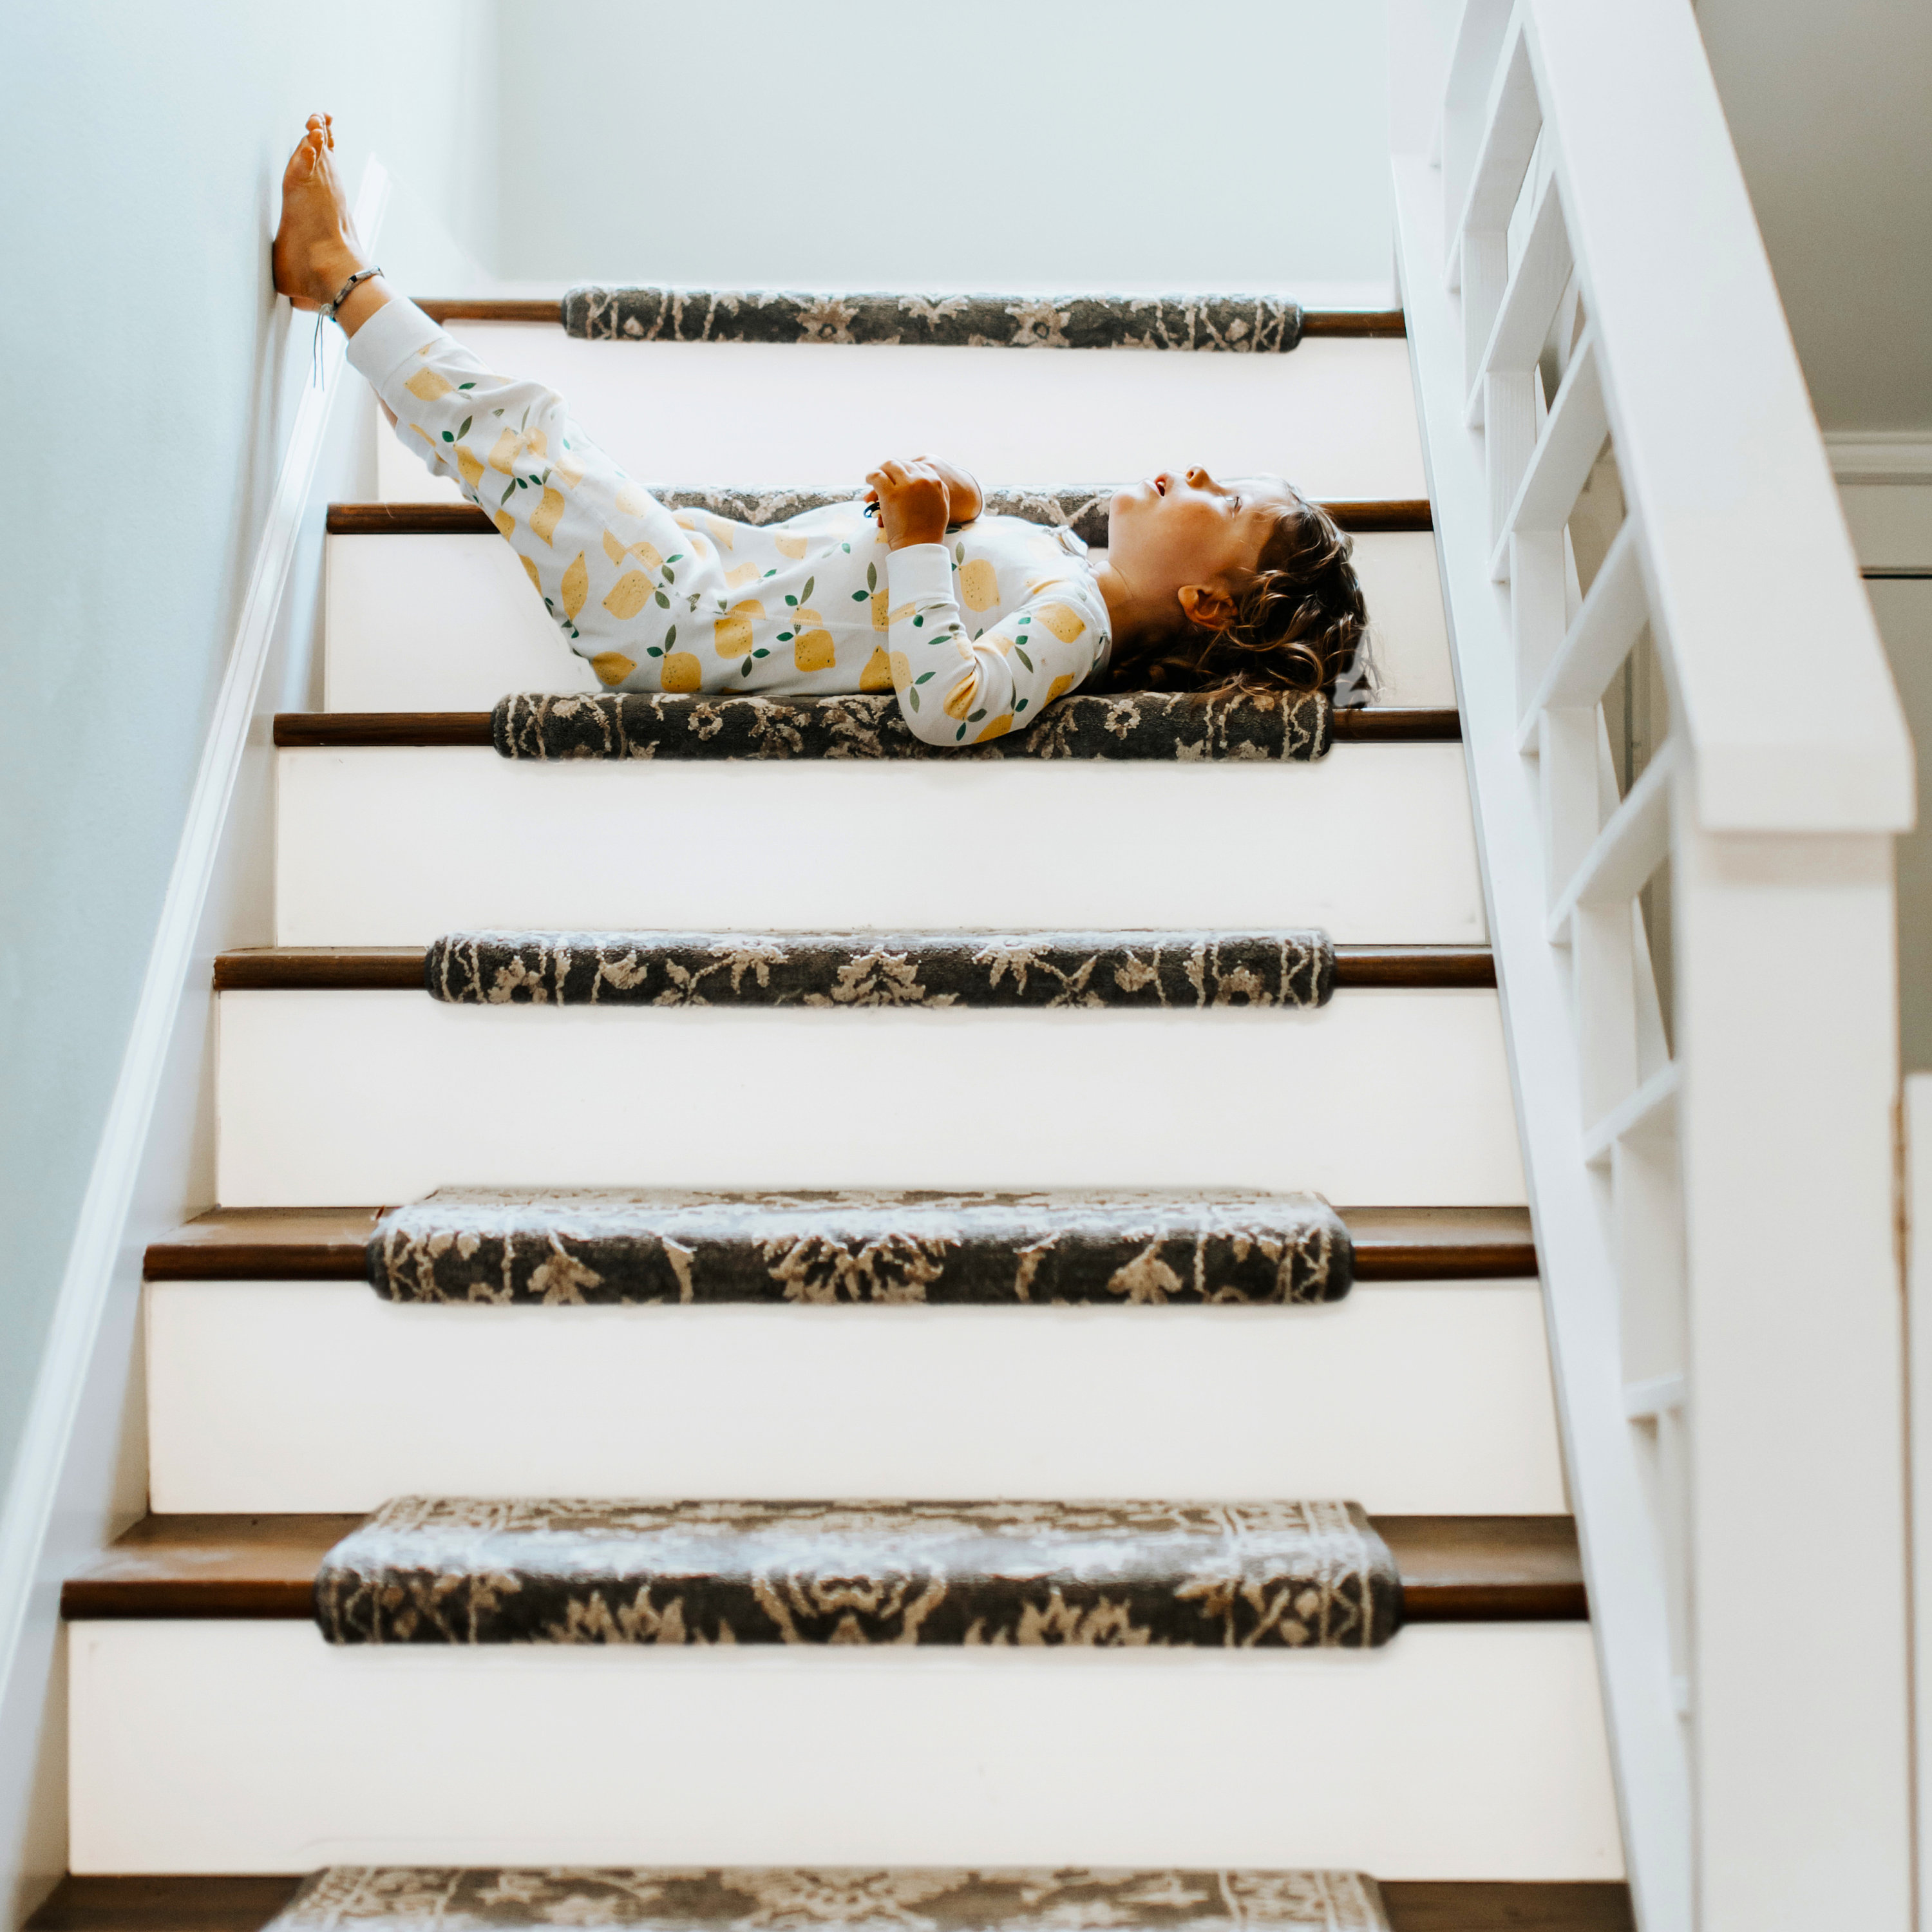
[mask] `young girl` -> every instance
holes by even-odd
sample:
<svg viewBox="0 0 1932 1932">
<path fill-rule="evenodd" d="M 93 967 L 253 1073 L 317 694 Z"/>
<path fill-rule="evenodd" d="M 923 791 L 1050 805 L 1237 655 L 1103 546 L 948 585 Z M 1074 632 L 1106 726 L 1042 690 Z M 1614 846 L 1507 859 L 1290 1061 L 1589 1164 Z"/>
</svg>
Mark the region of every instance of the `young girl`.
<svg viewBox="0 0 1932 1932">
<path fill-rule="evenodd" d="M 274 260 L 275 287 L 303 308 L 325 308 L 345 329 L 350 362 L 371 382 L 402 440 L 492 518 L 569 642 L 609 690 L 800 694 L 893 691 L 912 733 L 934 746 L 980 742 L 1030 724 L 1061 694 L 1098 682 L 1204 690 L 1320 689 L 1358 702 L 1366 681 L 1365 608 L 1346 537 L 1324 511 L 1274 477 L 1223 484 L 1200 469 L 1159 474 L 1112 496 L 1106 551 L 1091 550 L 1069 531 L 1006 517 L 982 517 L 980 490 L 967 472 L 934 457 L 886 460 L 868 476 L 866 496 L 761 527 L 661 506 L 590 441 L 548 388 L 497 376 L 367 268 L 332 164 L 329 116 L 313 116 L 289 164 Z"/>
</svg>

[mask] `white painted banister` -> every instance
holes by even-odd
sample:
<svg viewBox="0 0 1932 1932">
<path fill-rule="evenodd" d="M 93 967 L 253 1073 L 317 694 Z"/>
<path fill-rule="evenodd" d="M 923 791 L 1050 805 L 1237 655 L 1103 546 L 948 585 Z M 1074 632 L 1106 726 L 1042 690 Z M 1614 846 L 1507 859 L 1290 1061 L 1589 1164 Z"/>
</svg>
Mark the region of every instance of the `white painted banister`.
<svg viewBox="0 0 1932 1932">
<path fill-rule="evenodd" d="M 1902 1336 L 1890 1192 L 1897 1052 L 1891 840 L 1913 811 L 1910 746 L 1691 11 L 1679 1 L 1469 0 L 1453 46 L 1438 157 L 1395 157 L 1399 263 L 1572 1488 L 1588 1579 L 1636 1908 L 1644 1932 L 1908 1932 L 1913 1910 Z"/>
</svg>

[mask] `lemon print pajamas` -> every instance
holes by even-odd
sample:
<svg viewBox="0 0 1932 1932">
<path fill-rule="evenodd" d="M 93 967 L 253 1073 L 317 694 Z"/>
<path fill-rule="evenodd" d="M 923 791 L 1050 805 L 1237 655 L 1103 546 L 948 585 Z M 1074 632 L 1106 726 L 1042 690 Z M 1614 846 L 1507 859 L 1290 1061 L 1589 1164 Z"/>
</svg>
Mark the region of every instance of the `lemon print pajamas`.
<svg viewBox="0 0 1932 1932">
<path fill-rule="evenodd" d="M 763 527 L 662 506 L 590 441 L 548 387 L 494 374 L 409 301 L 392 299 L 350 340 L 348 356 L 397 416 L 397 434 L 439 475 L 452 476 L 508 542 L 567 640 L 609 690 L 798 695 L 892 691 L 914 734 L 935 746 L 979 742 L 1025 726 L 1106 660 L 1108 612 L 1078 538 L 1010 517 L 983 517 L 935 543 L 891 551 L 856 499 Z"/>
</svg>

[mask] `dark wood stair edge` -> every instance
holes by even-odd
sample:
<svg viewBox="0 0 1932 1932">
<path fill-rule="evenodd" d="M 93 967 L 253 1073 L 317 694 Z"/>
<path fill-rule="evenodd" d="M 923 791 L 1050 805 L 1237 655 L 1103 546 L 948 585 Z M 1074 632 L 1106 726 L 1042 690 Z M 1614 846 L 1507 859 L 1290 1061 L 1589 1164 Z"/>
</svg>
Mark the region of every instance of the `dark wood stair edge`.
<svg viewBox="0 0 1932 1932">
<path fill-rule="evenodd" d="M 458 320 L 547 323 L 562 326 L 562 305 L 560 298 L 417 298 L 418 304 L 430 319 L 440 322 Z M 1406 337 L 1406 315 L 1402 310 L 1303 309 L 1301 338 L 1381 338 Z"/>
<path fill-rule="evenodd" d="M 382 746 L 490 748 L 494 746 L 491 712 L 314 712 L 277 713 L 274 722 L 274 742 L 279 748 L 335 748 Z M 1370 706 L 1338 710 L 1333 714 L 1332 734 L 1336 742 L 1430 742 L 1460 741 L 1460 715 L 1454 707 Z"/>
<path fill-rule="evenodd" d="M 148 1246 L 143 1264 L 148 1280 L 366 1280 L 366 1240 L 383 1208 L 347 1205 L 338 1208 L 214 1210 Z M 1354 1249 L 1354 1279 L 1359 1282 L 1427 1282 L 1534 1278 L 1538 1260 L 1526 1209 L 1399 1209 L 1343 1205 L 1336 1210 L 1350 1228 Z M 1504 1216 L 1522 1221 L 1520 1233 L 1494 1225 Z"/>
<path fill-rule="evenodd" d="M 68 1875 L 26 1922 L 26 1932 L 260 1932 L 292 1897 L 302 1875 Z M 1410 1880 L 1380 1882 L 1393 1932 L 1635 1932 L 1626 1885 L 1616 1882 Z"/>
<path fill-rule="evenodd" d="M 423 990 L 426 949 L 405 947 L 267 947 L 226 951 L 215 956 L 212 984 L 217 992 L 248 990 Z M 1437 989 L 1491 988 L 1496 984 L 1492 952 L 1486 946 L 1338 946 L 1335 948 L 1337 990 L 1393 987 Z"/>
<path fill-rule="evenodd" d="M 62 1593 L 62 1615 L 73 1621 L 308 1620 L 312 1615 L 314 1578 L 326 1552 L 364 1519 L 352 1514 L 320 1515 L 148 1516 L 111 1547 L 94 1568 L 67 1579 Z M 1389 1546 L 1403 1579 L 1406 1624 L 1587 1621 L 1588 1607 L 1572 1519 L 1564 1516 L 1372 1516 Z"/>
<path fill-rule="evenodd" d="M 482 509 L 467 503 L 444 500 L 416 502 L 333 502 L 327 509 L 326 531 L 333 536 L 495 534 L 495 526 Z M 1328 500 L 1324 506 L 1342 529 L 1360 533 L 1427 532 L 1433 528 L 1430 505 L 1426 499 Z"/>
</svg>

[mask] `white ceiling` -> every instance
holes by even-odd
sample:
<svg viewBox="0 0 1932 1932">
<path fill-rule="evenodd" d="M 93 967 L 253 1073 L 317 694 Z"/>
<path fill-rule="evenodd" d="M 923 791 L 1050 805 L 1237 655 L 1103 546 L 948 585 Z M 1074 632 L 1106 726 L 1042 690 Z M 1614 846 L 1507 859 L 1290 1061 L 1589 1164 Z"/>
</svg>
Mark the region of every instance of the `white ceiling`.
<svg viewBox="0 0 1932 1932">
<path fill-rule="evenodd" d="M 1932 434 L 1932 0 L 1698 0 L 1697 17 L 1822 428 L 1844 434 Z"/>
</svg>

